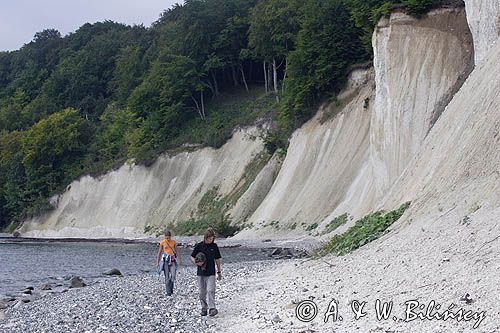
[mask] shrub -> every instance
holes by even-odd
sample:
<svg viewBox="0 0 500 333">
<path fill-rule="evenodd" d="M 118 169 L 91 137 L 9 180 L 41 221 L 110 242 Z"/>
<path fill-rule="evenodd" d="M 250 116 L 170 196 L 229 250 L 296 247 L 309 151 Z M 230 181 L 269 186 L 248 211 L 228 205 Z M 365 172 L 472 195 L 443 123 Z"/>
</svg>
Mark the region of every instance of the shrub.
<svg viewBox="0 0 500 333">
<path fill-rule="evenodd" d="M 354 226 L 341 235 L 335 235 L 325 246 L 322 250 L 323 253 L 332 253 L 336 255 L 344 255 L 353 251 L 385 234 L 387 229 L 402 216 L 409 206 L 409 202 L 402 205 L 396 210 L 384 214 L 383 210 L 366 216 L 356 222 Z"/>
</svg>

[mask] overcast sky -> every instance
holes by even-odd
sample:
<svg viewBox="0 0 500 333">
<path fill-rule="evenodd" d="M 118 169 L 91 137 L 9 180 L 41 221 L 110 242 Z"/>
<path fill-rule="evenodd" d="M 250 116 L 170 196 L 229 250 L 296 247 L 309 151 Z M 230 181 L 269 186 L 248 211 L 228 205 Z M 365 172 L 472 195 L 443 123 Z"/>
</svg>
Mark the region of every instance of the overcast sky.
<svg viewBox="0 0 500 333">
<path fill-rule="evenodd" d="M 183 3 L 183 0 L 0 0 L 0 51 L 13 50 L 19 49 L 22 45 L 31 41 L 35 33 L 48 28 L 54 28 L 58 30 L 64 35 L 75 30 L 86 22 L 93 23 L 99 21 L 110 20 L 131 25 L 136 24 L 143 24 L 148 27 L 153 21 L 157 20 L 161 12 L 176 3 Z"/>
</svg>

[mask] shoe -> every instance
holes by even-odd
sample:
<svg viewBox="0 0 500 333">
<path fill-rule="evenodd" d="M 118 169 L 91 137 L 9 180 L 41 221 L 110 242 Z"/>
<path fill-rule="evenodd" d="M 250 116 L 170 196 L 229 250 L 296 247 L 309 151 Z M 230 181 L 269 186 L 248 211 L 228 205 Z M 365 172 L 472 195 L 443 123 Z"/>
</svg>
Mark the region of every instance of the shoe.
<svg viewBox="0 0 500 333">
<path fill-rule="evenodd" d="M 214 308 L 209 310 L 209 314 L 210 316 L 214 316 L 218 314 L 218 310 Z"/>
<path fill-rule="evenodd" d="M 207 309 L 202 309 L 200 314 L 202 315 L 200 316 L 207 316 Z"/>
</svg>

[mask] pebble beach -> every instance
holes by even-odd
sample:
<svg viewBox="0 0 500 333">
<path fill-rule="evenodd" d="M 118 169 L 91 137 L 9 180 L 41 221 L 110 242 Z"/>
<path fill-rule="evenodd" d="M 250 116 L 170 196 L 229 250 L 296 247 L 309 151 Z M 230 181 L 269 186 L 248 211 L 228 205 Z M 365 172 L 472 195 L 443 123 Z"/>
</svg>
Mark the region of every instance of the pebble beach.
<svg viewBox="0 0 500 333">
<path fill-rule="evenodd" d="M 216 296 L 220 313 L 214 317 L 201 317 L 197 295 L 196 272 L 194 267 L 183 268 L 178 275 L 173 296 L 166 297 L 163 277 L 153 273 L 127 277 L 116 277 L 86 287 L 70 289 L 63 293 L 46 296 L 32 302 L 6 309 L 4 319 L 0 321 L 0 332 L 45 332 L 49 333 L 64 332 L 220 332 L 226 329 L 220 325 L 228 313 L 232 298 L 245 286 L 239 284 L 248 277 L 249 283 L 261 272 L 279 263 L 272 261 L 225 264 L 223 281 L 218 282 Z"/>
</svg>

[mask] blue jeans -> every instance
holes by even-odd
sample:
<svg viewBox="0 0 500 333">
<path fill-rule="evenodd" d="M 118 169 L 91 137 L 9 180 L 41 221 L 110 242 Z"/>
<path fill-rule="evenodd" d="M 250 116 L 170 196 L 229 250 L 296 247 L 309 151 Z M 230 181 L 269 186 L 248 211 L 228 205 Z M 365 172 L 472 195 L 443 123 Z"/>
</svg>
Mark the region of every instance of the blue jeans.
<svg viewBox="0 0 500 333">
<path fill-rule="evenodd" d="M 176 260 L 170 265 L 168 265 L 168 262 L 164 261 L 163 270 L 164 270 L 165 280 L 166 292 L 169 297 L 173 292 L 173 288 L 177 270 L 178 266 L 177 260 Z M 163 258 L 163 261 L 164 260 L 169 257 L 165 257 L 167 258 Z"/>
</svg>

